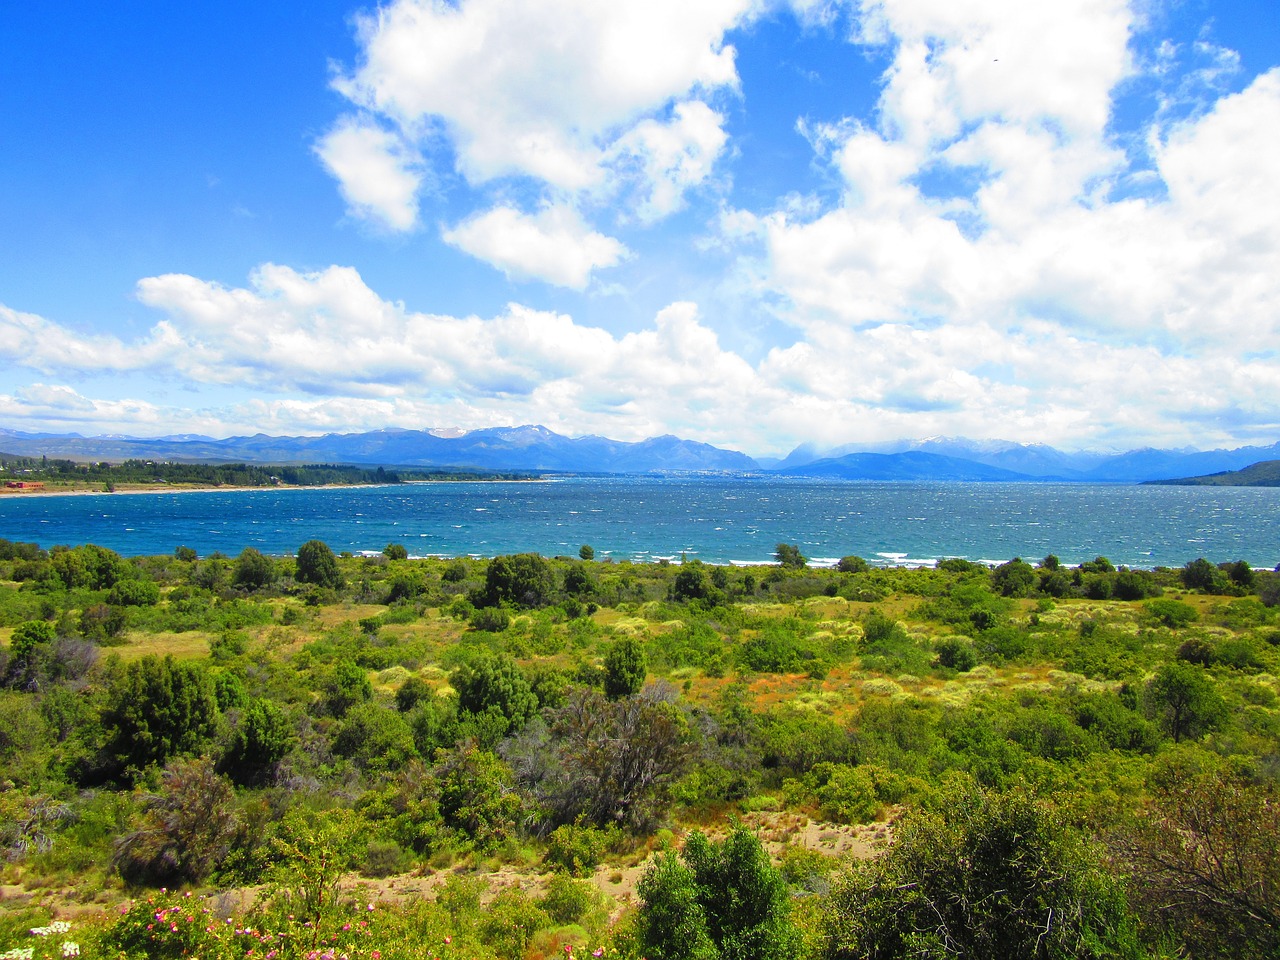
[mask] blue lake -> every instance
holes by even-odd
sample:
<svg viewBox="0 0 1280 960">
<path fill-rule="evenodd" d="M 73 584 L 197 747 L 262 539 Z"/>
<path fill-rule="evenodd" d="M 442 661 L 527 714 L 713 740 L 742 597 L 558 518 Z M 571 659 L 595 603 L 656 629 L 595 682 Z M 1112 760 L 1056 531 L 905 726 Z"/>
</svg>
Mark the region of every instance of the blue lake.
<svg viewBox="0 0 1280 960">
<path fill-rule="evenodd" d="M 65 496 L 15 495 L 0 497 L 0 537 L 43 545 L 95 543 L 128 555 L 171 553 L 177 545 L 233 554 L 250 545 L 270 554 L 290 553 L 309 538 L 323 539 L 336 551 L 379 551 L 389 543 L 403 543 L 411 555 L 493 555 L 523 551 L 576 555 L 580 544 L 593 544 L 598 557 L 645 560 L 686 555 L 714 563 L 770 561 L 777 542 L 795 543 L 813 560 L 830 562 L 853 553 L 881 563 L 920 563 L 951 556 L 1000 562 L 1016 555 L 1036 561 L 1051 552 L 1070 564 L 1104 555 L 1117 564 L 1179 566 L 1201 555 L 1216 562 L 1241 558 L 1267 569 L 1280 562 L 1280 489 L 1067 484 L 872 483 L 742 478 L 610 478 L 562 478 L 543 482 L 439 482 L 363 488 L 259 490 Z"/>
</svg>

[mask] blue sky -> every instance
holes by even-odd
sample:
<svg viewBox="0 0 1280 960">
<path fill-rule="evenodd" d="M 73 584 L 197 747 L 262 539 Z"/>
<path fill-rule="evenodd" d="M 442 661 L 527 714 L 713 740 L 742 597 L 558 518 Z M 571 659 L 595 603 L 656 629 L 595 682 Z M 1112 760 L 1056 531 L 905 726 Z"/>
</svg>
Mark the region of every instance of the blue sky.
<svg viewBox="0 0 1280 960">
<path fill-rule="evenodd" d="M 395 0 L 377 8 L 344 2 L 176 4 L 129 0 L 107 6 L 53 1 L 9 6 L 0 28 L 0 426 L 18 430 L 141 435 L 347 432 L 391 426 L 446 429 L 541 423 L 561 432 L 638 439 L 667 432 L 767 456 L 807 441 L 824 446 L 946 434 L 1098 449 L 1234 446 L 1280 440 L 1280 13 L 1273 1 L 970 0 Z"/>
</svg>

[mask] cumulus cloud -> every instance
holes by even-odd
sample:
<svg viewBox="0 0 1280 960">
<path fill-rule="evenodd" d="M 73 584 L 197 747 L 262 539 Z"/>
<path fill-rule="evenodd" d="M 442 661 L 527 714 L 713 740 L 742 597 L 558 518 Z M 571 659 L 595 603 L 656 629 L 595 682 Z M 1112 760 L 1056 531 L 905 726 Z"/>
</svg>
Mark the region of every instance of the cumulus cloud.
<svg viewBox="0 0 1280 960">
<path fill-rule="evenodd" d="M 401 138 L 372 123 L 347 116 L 316 144 L 315 150 L 326 168 L 339 183 L 341 191 L 353 214 L 396 231 L 407 231 L 416 224 L 418 213 L 417 194 L 422 181 L 419 156 Z"/>
<path fill-rule="evenodd" d="M 1084 443 L 1133 437 L 1183 443 L 1188 420 L 1203 429 L 1275 431 L 1280 413 L 1268 393 L 1280 379 L 1280 183 L 1269 168 L 1280 144 L 1280 68 L 1263 74 L 1243 89 L 1175 122 L 1159 111 L 1147 129 L 1154 175 L 1166 190 L 1138 198 L 1124 195 L 1130 160 L 1110 138 L 1111 96 L 1136 68 L 1126 44 L 1135 26 L 1129 6 L 1116 0 L 1078 0 L 1050 5 L 958 0 L 865 0 L 856 42 L 888 45 L 893 55 L 875 117 L 814 128 L 810 139 L 845 187 L 836 202 L 823 206 L 790 202 L 763 216 L 729 209 L 719 219 L 725 243 L 760 244 L 759 286 L 785 299 L 779 315 L 800 331 L 800 342 L 770 355 L 760 373 L 804 398 L 851 410 L 877 410 L 875 431 L 896 435 L 997 432 L 1020 439 Z M 866 437 L 861 422 L 845 435 Z"/>
<path fill-rule="evenodd" d="M 87 363 L 95 344 L 52 322 L 26 316 L 23 323 L 64 344 L 49 376 L 0 398 L 0 411 L 10 420 L 49 428 L 161 433 L 312 432 L 367 429 L 370 425 L 483 427 L 536 421 L 567 434 L 596 433 L 630 440 L 670 432 L 753 452 L 782 451 L 799 439 L 831 444 L 943 433 L 1044 440 L 1069 446 L 1141 440 L 1183 446 L 1188 419 L 1208 425 L 1230 420 L 1231 436 L 1263 436 L 1276 429 L 1280 368 L 1264 355 L 1243 361 L 1228 350 L 1193 357 L 1141 343 L 1107 342 L 1057 322 L 1026 319 L 1014 330 L 997 318 L 926 326 L 912 323 L 814 324 L 804 338 L 753 363 L 726 347 L 692 302 L 672 303 L 643 328 L 620 336 L 556 313 L 513 304 L 494 317 L 454 317 L 413 312 L 376 294 L 351 268 L 333 267 L 310 274 L 266 264 L 240 289 L 184 275 L 152 277 L 139 283 L 139 299 L 164 315 L 147 336 L 111 347 L 117 371 L 147 371 L 149 382 L 190 390 L 195 405 L 175 408 L 163 393 L 134 400 L 100 399 L 58 380 L 107 372 L 101 363 Z M 8 366 L 30 365 L 20 341 L 0 340 Z M 214 403 L 229 387 L 253 389 L 254 399 Z"/>
<path fill-rule="evenodd" d="M 380 129 L 343 122 L 322 141 L 321 154 L 353 205 L 381 212 L 390 208 L 403 221 L 408 180 L 390 147 L 399 142 L 424 146 L 443 133 L 459 170 L 473 186 L 510 176 L 530 177 L 562 195 L 617 190 L 622 173 L 637 173 L 647 180 L 650 216 L 675 208 L 679 193 L 703 181 L 724 140 L 715 113 L 689 95 L 736 89 L 735 52 L 723 35 L 755 12 L 757 0 L 705 0 L 694 5 L 673 0 L 465 0 L 456 4 L 435 0 L 397 0 L 359 20 L 361 63 L 333 83 L 359 109 L 396 128 L 398 140 L 390 142 Z M 381 189 L 370 174 L 379 164 L 401 174 L 390 199 L 356 191 Z M 641 154 L 642 163 L 624 171 L 609 162 L 624 140 Z M 674 121 L 663 124 L 659 119 L 671 104 L 678 104 Z M 336 162 L 340 147 L 349 153 L 345 167 Z"/>
<path fill-rule="evenodd" d="M 309 274 L 269 263 L 256 271 L 248 288 L 232 288 L 186 275 L 153 276 L 138 283 L 138 298 L 164 315 L 150 335 L 132 344 L 116 343 L 113 370 L 123 373 L 149 372 L 156 380 L 181 381 L 188 389 L 249 387 L 263 398 L 217 414 L 223 422 L 253 424 L 252 429 L 354 429 L 369 424 L 483 426 L 536 421 L 571 432 L 599 432 L 632 439 L 673 430 L 673 403 L 685 424 L 727 443 L 734 426 L 719 420 L 728 408 L 736 422 L 763 387 L 749 364 L 720 346 L 716 335 L 699 320 L 693 304 L 677 304 L 658 313 L 651 328 L 619 337 L 561 314 L 513 304 L 494 318 L 454 317 L 413 312 L 377 296 L 354 270 L 340 266 Z M 39 387 L 5 398 L 14 417 L 66 424 L 71 408 L 80 407 L 75 419 L 106 421 L 111 411 L 98 417 L 65 387 Z M 27 317 L 47 337 L 65 343 L 56 370 L 67 378 L 106 370 L 104 364 L 85 362 L 95 344 L 50 321 Z M 32 366 L 20 343 L 0 339 L 0 356 L 14 364 Z M 183 421 L 195 414 L 175 412 L 166 432 L 184 428 Z M 138 424 L 152 423 L 153 413 L 141 411 Z"/>
<path fill-rule="evenodd" d="M 700 100 L 677 103 L 672 119 L 665 123 L 654 120 L 643 120 L 618 140 L 613 149 L 615 156 L 637 161 L 644 173 L 642 181 L 648 191 L 637 209 L 641 219 L 652 221 L 666 216 L 682 207 L 686 192 L 709 178 L 716 160 L 723 150 L 728 138 L 723 128 L 724 117 Z"/>
<path fill-rule="evenodd" d="M 613 266 L 629 254 L 626 247 L 617 240 L 593 231 L 573 208 L 565 205 L 549 205 L 532 217 L 510 206 L 497 207 L 444 231 L 443 240 L 517 278 L 537 278 L 556 285 L 578 289 L 586 288 L 594 270 Z"/>
</svg>

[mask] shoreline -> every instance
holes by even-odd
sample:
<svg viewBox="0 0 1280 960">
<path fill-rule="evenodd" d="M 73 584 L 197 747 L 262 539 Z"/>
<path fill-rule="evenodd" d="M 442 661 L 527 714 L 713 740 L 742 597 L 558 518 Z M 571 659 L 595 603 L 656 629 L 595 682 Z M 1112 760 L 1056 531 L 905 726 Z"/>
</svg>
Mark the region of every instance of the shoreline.
<svg viewBox="0 0 1280 960">
<path fill-rule="evenodd" d="M 15 489 L 0 487 L 0 498 L 27 498 L 96 496 L 107 497 L 122 495 L 173 494 L 227 492 L 333 490 L 379 489 L 389 487 L 421 486 L 431 484 L 472 483 L 545 483 L 554 482 L 544 477 L 533 477 L 525 479 L 475 477 L 471 478 L 429 480 L 404 480 L 394 483 L 371 483 L 349 484 L 340 483 L 305 485 L 291 484 L 259 485 L 255 486 L 226 484 L 222 485 L 146 484 L 122 484 L 112 491 L 88 487 L 76 489 L 58 488 L 30 489 Z"/>
<path fill-rule="evenodd" d="M 16 498 L 73 497 L 105 497 L 156 494 L 167 495 L 171 494 L 281 490 L 360 489 L 403 485 L 402 484 L 338 484 L 253 486 L 237 485 L 204 486 L 190 485 L 122 485 L 111 491 L 100 489 L 63 489 L 17 490 L 0 488 L 0 496 Z"/>
</svg>

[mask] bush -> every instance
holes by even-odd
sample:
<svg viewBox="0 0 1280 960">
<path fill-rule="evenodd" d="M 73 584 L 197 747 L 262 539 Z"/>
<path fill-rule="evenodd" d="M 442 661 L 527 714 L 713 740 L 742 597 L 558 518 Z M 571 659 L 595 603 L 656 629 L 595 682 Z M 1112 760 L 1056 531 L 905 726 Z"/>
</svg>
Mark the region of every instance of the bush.
<svg viewBox="0 0 1280 960">
<path fill-rule="evenodd" d="M 973 645 L 962 638 L 956 637 L 948 637 L 940 640 L 935 644 L 936 658 L 937 665 L 947 669 L 952 669 L 963 673 L 973 669 L 977 664 L 977 655 Z"/>
<path fill-rule="evenodd" d="M 602 896 L 595 886 L 585 881 L 576 879 L 565 873 L 556 873 L 549 882 L 546 891 L 539 904 L 541 908 L 555 923 L 563 925 L 580 923 L 591 914 L 602 912 Z"/>
<path fill-rule="evenodd" d="M 510 768 L 494 754 L 468 746 L 459 749 L 445 758 L 436 771 L 439 784 L 439 809 L 445 824 L 463 832 L 482 849 L 497 846 L 512 834 L 521 806 L 520 798 L 514 790 Z"/>
<path fill-rule="evenodd" d="M 640 883 L 639 938 L 647 956 L 656 960 L 788 960 L 798 955 L 799 935 L 789 919 L 789 894 L 786 881 L 771 864 L 758 839 L 741 825 L 736 825 L 725 841 L 711 842 L 699 831 L 692 832 L 679 859 L 669 851 L 648 868 Z"/>
<path fill-rule="evenodd" d="M 642 646 L 633 638 L 625 637 L 613 645 L 606 654 L 604 660 L 605 675 L 604 680 L 604 689 L 606 694 L 611 700 L 633 695 L 639 692 L 643 685 L 647 674 L 647 663 Z"/>
<path fill-rule="evenodd" d="M 502 890 L 490 903 L 484 913 L 479 929 L 485 941 L 501 960 L 522 960 L 537 931 L 548 924 L 548 915 L 519 888 Z"/>
<path fill-rule="evenodd" d="M 500 633 L 509 627 L 511 619 L 509 612 L 505 609 L 500 607 L 483 607 L 475 610 L 469 617 L 468 621 L 471 627 L 477 630 L 495 633 Z"/>
<path fill-rule="evenodd" d="M 1131 875 L 1133 897 L 1150 924 L 1182 941 L 1189 955 L 1271 959 L 1280 955 L 1280 846 L 1280 805 L 1273 789 L 1251 784 L 1236 774 L 1218 770 L 1194 773 L 1176 766 L 1154 784 L 1152 808 L 1133 827 L 1119 835 L 1116 842 L 1117 865 Z"/>
<path fill-rule="evenodd" d="M 157 584 L 149 580 L 132 579 L 117 582 L 111 589 L 108 595 L 108 602 L 115 606 L 153 606 L 159 602 L 160 596 L 160 590 Z"/>
<path fill-rule="evenodd" d="M 588 876 L 600 863 L 611 840 L 611 833 L 586 824 L 580 818 L 572 824 L 563 824 L 550 833 L 545 857 L 548 863 L 574 877 Z"/>
<path fill-rule="evenodd" d="M 1158 624 L 1173 629 L 1182 628 L 1198 620 L 1198 614 L 1194 607 L 1182 601 L 1171 599 L 1155 599 L 1145 605 L 1145 610 L 1148 616 Z"/>
<path fill-rule="evenodd" d="M 320 540 L 310 540 L 303 544 L 297 552 L 295 579 L 300 583 L 306 583 L 335 590 L 341 589 L 344 584 L 344 579 L 332 550 Z"/>
<path fill-rule="evenodd" d="M 394 841 L 388 840 L 371 840 L 367 845 L 361 871 L 366 877 L 383 878 L 401 873 L 411 865 L 413 858 Z"/>
<path fill-rule="evenodd" d="M 1118 881 L 1104 872 L 1086 847 L 1038 803 L 1022 794 L 998 796 L 968 789 L 940 806 L 941 814 L 914 814 L 900 824 L 897 840 L 885 856 L 856 865 L 838 878 L 822 918 L 822 956 L 833 960 L 960 956 L 982 960 L 1029 957 L 1065 960 L 1100 957 L 1140 957 L 1135 928 Z"/>
<path fill-rule="evenodd" d="M 475 600 L 476 606 L 496 606 L 505 604 L 524 609 L 548 606 L 553 601 L 556 590 L 556 580 L 554 572 L 549 562 L 538 554 L 526 553 L 517 555 L 498 556 L 493 558 L 486 569 L 485 586 Z"/>
<path fill-rule="evenodd" d="M 144 819 L 140 828 L 122 836 L 116 843 L 114 865 L 126 880 L 133 883 L 199 882 L 213 872 L 225 857 L 237 827 L 233 791 L 230 783 L 216 773 L 210 758 L 175 761 L 164 771 L 161 792 L 144 797 Z"/>
</svg>

